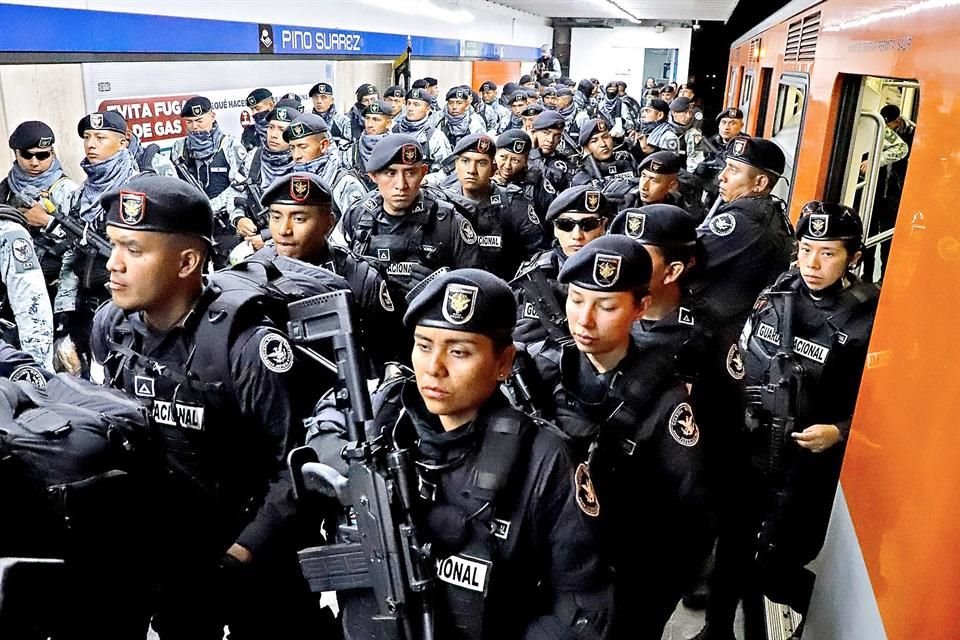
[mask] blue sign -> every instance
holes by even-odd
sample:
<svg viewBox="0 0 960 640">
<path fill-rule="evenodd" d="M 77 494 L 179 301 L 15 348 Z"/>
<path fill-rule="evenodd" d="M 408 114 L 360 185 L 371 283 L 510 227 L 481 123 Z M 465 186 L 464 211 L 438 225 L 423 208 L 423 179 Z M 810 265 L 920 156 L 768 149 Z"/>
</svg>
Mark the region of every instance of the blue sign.
<svg viewBox="0 0 960 640">
<path fill-rule="evenodd" d="M 126 13 L 0 4 L 0 23 L 4 30 L 4 37 L 0 39 L 0 52 L 30 53 L 159 54 L 266 54 L 335 57 L 370 56 L 392 58 L 406 50 L 408 39 L 406 35 L 299 26 L 262 24 Z M 540 51 L 536 48 L 411 35 L 409 41 L 415 56 L 430 58 L 477 58 L 495 60 L 534 60 Z"/>
</svg>

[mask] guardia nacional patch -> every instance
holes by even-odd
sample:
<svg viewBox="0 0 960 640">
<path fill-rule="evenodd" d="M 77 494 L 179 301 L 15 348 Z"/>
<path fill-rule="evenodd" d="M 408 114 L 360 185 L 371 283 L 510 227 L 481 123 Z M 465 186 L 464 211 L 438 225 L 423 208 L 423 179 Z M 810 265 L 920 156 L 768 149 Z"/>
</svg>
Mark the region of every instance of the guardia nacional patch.
<svg viewBox="0 0 960 640">
<path fill-rule="evenodd" d="M 473 227 L 469 221 L 463 218 L 460 223 L 460 235 L 464 242 L 469 245 L 474 245 L 477 241 L 477 235 Z"/>
<path fill-rule="evenodd" d="M 645 229 L 645 224 L 646 214 L 638 212 L 631 212 L 627 212 L 625 230 L 627 236 L 634 239 L 638 239 L 642 237 Z"/>
<path fill-rule="evenodd" d="M 11 245 L 11 252 L 16 261 L 26 264 L 33 264 L 34 252 L 30 241 L 25 238 L 16 238 Z"/>
<path fill-rule="evenodd" d="M 584 197 L 584 204 L 586 211 L 593 213 L 599 209 L 601 192 L 599 191 L 590 190 L 585 192 Z"/>
<path fill-rule="evenodd" d="M 540 225 L 540 220 L 536 212 L 534 207 L 532 205 L 528 205 L 527 214 L 528 219 L 532 223 L 536 225 Z"/>
<path fill-rule="evenodd" d="M 395 308 L 387 286 L 386 281 L 381 281 L 379 291 L 379 301 L 383 309 L 388 312 L 393 312 Z"/>
<path fill-rule="evenodd" d="M 614 254 L 607 254 L 599 253 L 595 256 L 593 272 L 592 276 L 595 283 L 599 286 L 604 288 L 613 286 L 617 281 L 619 277 L 622 263 L 622 256 Z"/>
<path fill-rule="evenodd" d="M 286 373 L 292 369 L 294 362 L 294 356 L 292 348 L 288 341 L 284 336 L 274 333 L 266 333 L 260 341 L 259 349 L 259 353 L 262 363 L 271 371 L 277 373 Z"/>
<path fill-rule="evenodd" d="M 729 350 L 726 359 L 726 368 L 729 375 L 736 380 L 742 380 L 745 375 L 745 369 L 742 357 L 737 344 L 732 344 Z"/>
<path fill-rule="evenodd" d="M 443 317 L 449 322 L 456 325 L 463 325 L 470 321 L 476 310 L 479 287 L 469 285 L 450 283 L 445 290 L 442 311 Z"/>
<path fill-rule="evenodd" d="M 584 514 L 590 517 L 598 517 L 600 512 L 600 506 L 588 465 L 585 463 L 580 463 L 576 469 L 574 479 L 577 505 Z"/>
<path fill-rule="evenodd" d="M 30 365 L 21 365 L 13 370 L 9 377 L 10 381 L 23 381 L 38 389 L 45 389 L 47 385 L 46 377 L 42 373 L 36 366 Z"/>
<path fill-rule="evenodd" d="M 810 217 L 809 232 L 812 237 L 818 238 L 822 238 L 827 235 L 829 222 L 829 216 L 825 214 L 812 214 Z"/>
<path fill-rule="evenodd" d="M 692 409 L 688 403 L 685 402 L 680 404 L 676 407 L 671 415 L 669 422 L 669 429 L 672 437 L 680 444 L 687 447 L 692 447 L 696 445 L 699 440 L 699 429 L 696 423 Z"/>
<path fill-rule="evenodd" d="M 736 229 L 736 220 L 732 214 L 726 213 L 721 213 L 713 217 L 709 224 L 711 231 L 718 236 L 724 237 L 730 235 Z"/>
<path fill-rule="evenodd" d="M 309 198 L 311 182 L 309 179 L 302 177 L 293 177 L 290 182 L 290 197 L 296 202 L 301 203 Z"/>
<path fill-rule="evenodd" d="M 119 214 L 122 222 L 129 225 L 137 225 L 144 219 L 147 202 L 145 194 L 140 192 L 120 191 L 120 207 Z"/>
</svg>

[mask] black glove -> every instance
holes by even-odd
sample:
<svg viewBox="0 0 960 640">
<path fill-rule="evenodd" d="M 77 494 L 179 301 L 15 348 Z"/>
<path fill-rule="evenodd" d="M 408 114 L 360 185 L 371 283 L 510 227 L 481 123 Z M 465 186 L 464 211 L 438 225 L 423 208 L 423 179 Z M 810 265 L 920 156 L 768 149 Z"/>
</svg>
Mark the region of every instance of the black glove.
<svg viewBox="0 0 960 640">
<path fill-rule="evenodd" d="M 418 263 L 413 263 L 410 275 L 397 278 L 391 281 L 397 291 L 405 298 L 425 279 L 436 270 Z"/>
</svg>

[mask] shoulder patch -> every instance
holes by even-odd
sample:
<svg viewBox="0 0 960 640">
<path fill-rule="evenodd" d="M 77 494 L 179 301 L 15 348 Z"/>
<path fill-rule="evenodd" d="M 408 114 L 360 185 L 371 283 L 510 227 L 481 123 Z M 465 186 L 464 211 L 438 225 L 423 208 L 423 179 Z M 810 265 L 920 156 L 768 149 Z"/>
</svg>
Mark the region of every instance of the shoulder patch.
<svg viewBox="0 0 960 640">
<path fill-rule="evenodd" d="M 492 194 L 489 199 L 491 204 L 499 205 L 502 203 L 501 196 L 498 194 Z"/>
<path fill-rule="evenodd" d="M 576 468 L 574 481 L 575 483 L 576 501 L 578 506 L 585 515 L 592 517 L 598 517 L 600 512 L 600 507 L 598 499 L 587 463 L 580 463 Z"/>
<path fill-rule="evenodd" d="M 564 161 L 558 160 L 554 162 L 554 167 L 565 173 L 568 171 L 568 167 L 566 163 Z"/>
<path fill-rule="evenodd" d="M 677 138 L 672 137 L 666 140 L 666 149 L 673 151 L 677 151 L 679 148 L 679 142 Z"/>
<path fill-rule="evenodd" d="M 394 312 L 395 308 L 385 280 L 382 280 L 379 289 L 379 301 L 383 309 L 388 312 Z"/>
<path fill-rule="evenodd" d="M 286 373 L 292 369 L 294 362 L 294 357 L 292 349 L 287 339 L 282 335 L 275 333 L 268 333 L 260 340 L 259 353 L 262 363 L 271 371 L 277 373 Z"/>
<path fill-rule="evenodd" d="M 363 204 L 364 208 L 365 208 L 370 211 L 372 211 L 376 209 L 376 203 L 374 199 L 370 198 L 368 198 Z"/>
<path fill-rule="evenodd" d="M 460 220 L 459 228 L 461 237 L 464 242 L 469 245 L 474 245 L 477 241 L 477 235 L 472 225 L 466 218 Z"/>
<path fill-rule="evenodd" d="M 674 410 L 670 417 L 668 426 L 671 436 L 680 444 L 687 447 L 692 447 L 696 445 L 699 439 L 699 429 L 695 421 L 694 415 L 691 406 L 685 402 L 678 405 Z"/>
<path fill-rule="evenodd" d="M 681 306 L 678 313 L 678 323 L 684 325 L 691 326 L 695 326 L 695 321 L 694 316 L 691 310 L 685 307 Z"/>
<path fill-rule="evenodd" d="M 549 179 L 545 178 L 543 180 L 543 187 L 546 192 L 550 194 L 555 195 L 556 193 L 556 189 Z"/>
<path fill-rule="evenodd" d="M 30 242 L 24 238 L 16 238 L 11 245 L 13 257 L 19 262 L 23 263 L 32 264 L 34 252 Z"/>
<path fill-rule="evenodd" d="M 28 383 L 38 389 L 45 389 L 47 385 L 46 377 L 42 373 L 39 368 L 33 365 L 21 365 L 13 370 L 9 377 L 10 381 L 23 381 Z"/>
<path fill-rule="evenodd" d="M 718 236 L 728 236 L 736 229 L 736 220 L 732 214 L 726 213 L 721 213 L 712 218 L 709 223 L 709 227 L 714 234 Z"/>
<path fill-rule="evenodd" d="M 533 205 L 528 205 L 527 210 L 527 216 L 531 223 L 538 225 L 540 224 L 540 220 L 537 214 Z"/>
<path fill-rule="evenodd" d="M 745 369 L 742 357 L 737 344 L 731 345 L 726 358 L 726 368 L 729 375 L 736 380 L 742 380 L 745 375 Z"/>
</svg>

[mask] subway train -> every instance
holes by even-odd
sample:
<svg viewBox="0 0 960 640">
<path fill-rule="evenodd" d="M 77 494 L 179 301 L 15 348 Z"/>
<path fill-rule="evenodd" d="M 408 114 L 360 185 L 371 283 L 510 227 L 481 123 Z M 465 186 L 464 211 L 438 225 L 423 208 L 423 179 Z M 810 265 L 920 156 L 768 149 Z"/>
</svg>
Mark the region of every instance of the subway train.
<svg viewBox="0 0 960 640">
<path fill-rule="evenodd" d="M 960 591 L 955 541 L 960 533 L 960 504 L 958 500 L 960 439 L 953 427 L 959 396 L 951 389 L 960 376 L 960 348 L 953 333 L 960 302 L 956 285 L 960 271 L 960 221 L 955 212 L 960 164 L 955 88 L 960 84 L 956 35 L 960 22 L 960 3 L 947 0 L 799 0 L 789 4 L 734 42 L 730 51 L 725 101 L 745 112 L 747 133 L 776 139 L 787 155 L 789 183 L 780 186 L 795 221 L 804 203 L 819 198 L 857 207 L 865 222 L 867 254 L 864 277 L 881 284 L 880 303 L 826 545 L 817 561 L 818 578 L 804 635 L 805 639 L 958 638 L 960 626 L 953 595 Z M 900 191 L 892 195 L 882 162 L 884 121 L 880 108 L 893 104 L 916 126 Z M 770 606 L 769 637 L 782 637 L 782 622 Z"/>
</svg>

